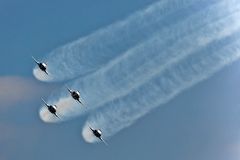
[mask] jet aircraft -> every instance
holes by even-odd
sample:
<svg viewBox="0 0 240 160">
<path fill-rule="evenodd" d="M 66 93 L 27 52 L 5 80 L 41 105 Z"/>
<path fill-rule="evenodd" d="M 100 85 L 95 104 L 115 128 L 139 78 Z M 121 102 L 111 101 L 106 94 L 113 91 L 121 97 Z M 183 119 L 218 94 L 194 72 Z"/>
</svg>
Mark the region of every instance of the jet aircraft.
<svg viewBox="0 0 240 160">
<path fill-rule="evenodd" d="M 102 131 L 99 129 L 94 129 L 90 127 L 89 127 L 92 132 L 94 136 L 101 140 L 105 145 L 108 145 L 102 137 Z"/>
<path fill-rule="evenodd" d="M 46 103 L 43 98 L 41 98 L 44 103 L 48 109 L 48 111 L 54 115 L 58 118 L 59 118 L 59 117 L 56 112 L 56 110 L 57 106 L 55 105 L 51 105 Z"/>
<path fill-rule="evenodd" d="M 42 62 L 38 62 L 32 55 L 32 58 L 38 66 L 40 70 L 47 74 L 48 76 L 47 68 L 47 64 Z"/>
<path fill-rule="evenodd" d="M 83 104 L 80 100 L 80 92 L 75 90 L 72 90 L 67 87 L 67 88 L 73 99 L 77 101 L 83 105 Z"/>
</svg>

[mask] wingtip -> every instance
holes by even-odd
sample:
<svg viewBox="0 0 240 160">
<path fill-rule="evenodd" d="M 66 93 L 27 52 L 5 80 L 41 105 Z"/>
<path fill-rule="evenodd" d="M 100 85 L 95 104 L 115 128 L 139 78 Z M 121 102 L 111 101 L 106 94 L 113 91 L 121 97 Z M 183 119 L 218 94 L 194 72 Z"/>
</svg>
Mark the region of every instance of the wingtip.
<svg viewBox="0 0 240 160">
<path fill-rule="evenodd" d="M 77 100 L 81 105 L 86 106 L 79 100 Z"/>
<path fill-rule="evenodd" d="M 67 86 L 66 85 L 67 90 L 71 93 L 71 89 Z"/>
<path fill-rule="evenodd" d="M 108 146 L 108 144 L 104 139 L 100 138 L 101 141 L 107 146 Z"/>
<path fill-rule="evenodd" d="M 92 128 L 89 126 L 88 126 L 91 131 L 94 131 L 93 128 Z"/>
<path fill-rule="evenodd" d="M 53 114 L 59 119 L 61 119 L 57 114 Z"/>
<path fill-rule="evenodd" d="M 36 63 L 38 64 L 39 63 L 32 55 L 32 58 L 35 62 Z"/>
<path fill-rule="evenodd" d="M 46 106 L 48 106 L 47 102 L 41 97 L 41 99 Z"/>
</svg>

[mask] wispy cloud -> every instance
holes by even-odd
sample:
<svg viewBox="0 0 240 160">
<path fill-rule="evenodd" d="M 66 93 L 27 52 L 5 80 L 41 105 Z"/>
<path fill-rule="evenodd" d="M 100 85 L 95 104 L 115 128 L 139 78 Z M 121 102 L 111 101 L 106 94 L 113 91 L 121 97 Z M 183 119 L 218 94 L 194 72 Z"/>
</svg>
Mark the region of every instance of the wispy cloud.
<svg viewBox="0 0 240 160">
<path fill-rule="evenodd" d="M 5 106 L 9 106 L 19 103 L 17 102 L 22 102 L 26 101 L 33 100 L 46 93 L 48 93 L 51 88 L 49 85 L 41 83 L 33 79 L 29 78 L 22 77 L 18 76 L 2 76 L 4 77 L 0 77 L 0 99 L 1 105 L 0 109 Z"/>
</svg>

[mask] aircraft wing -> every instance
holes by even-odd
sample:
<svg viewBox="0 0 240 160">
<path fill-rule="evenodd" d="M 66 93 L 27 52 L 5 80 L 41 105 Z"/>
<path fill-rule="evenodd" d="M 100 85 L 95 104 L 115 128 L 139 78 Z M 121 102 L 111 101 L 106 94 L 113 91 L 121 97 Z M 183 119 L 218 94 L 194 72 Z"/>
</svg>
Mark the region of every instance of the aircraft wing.
<svg viewBox="0 0 240 160">
<path fill-rule="evenodd" d="M 48 75 L 50 74 L 46 71 L 43 71 Z"/>
<path fill-rule="evenodd" d="M 108 144 L 104 139 L 100 137 L 99 139 L 107 146 L 108 146 Z"/>
<path fill-rule="evenodd" d="M 39 63 L 32 55 L 32 59 L 36 62 L 35 63 L 39 64 Z"/>
<path fill-rule="evenodd" d="M 41 98 L 45 105 L 48 107 L 48 105 L 44 99 L 42 98 Z"/>
<path fill-rule="evenodd" d="M 58 118 L 60 119 L 60 117 L 55 113 L 54 115 Z"/>
<path fill-rule="evenodd" d="M 84 106 L 84 104 L 79 100 L 77 100 L 78 102 Z"/>
</svg>

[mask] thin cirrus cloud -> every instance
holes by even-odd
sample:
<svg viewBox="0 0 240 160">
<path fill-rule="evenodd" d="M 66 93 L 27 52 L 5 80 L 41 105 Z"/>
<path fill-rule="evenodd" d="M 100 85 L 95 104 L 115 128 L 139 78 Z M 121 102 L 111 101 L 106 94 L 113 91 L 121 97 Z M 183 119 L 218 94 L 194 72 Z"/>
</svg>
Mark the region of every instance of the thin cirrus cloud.
<svg viewBox="0 0 240 160">
<path fill-rule="evenodd" d="M 18 76 L 4 76 L 0 77 L 0 97 L 1 105 L 2 107 L 7 106 L 11 106 L 16 104 L 20 102 L 28 101 L 33 100 L 45 94 L 51 89 L 49 86 L 50 85 L 43 84 L 33 79 L 29 78 L 22 77 Z"/>
</svg>

